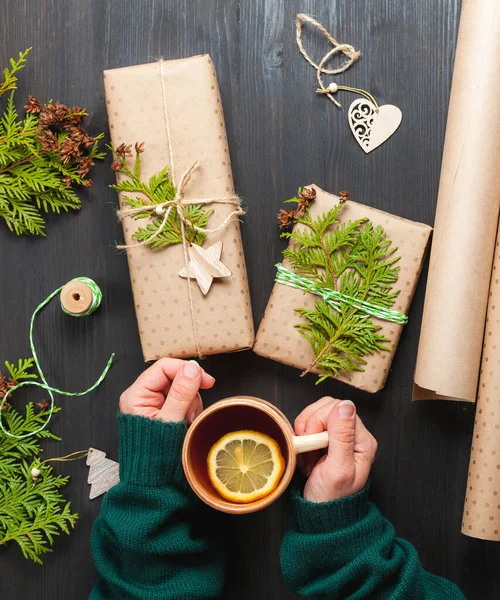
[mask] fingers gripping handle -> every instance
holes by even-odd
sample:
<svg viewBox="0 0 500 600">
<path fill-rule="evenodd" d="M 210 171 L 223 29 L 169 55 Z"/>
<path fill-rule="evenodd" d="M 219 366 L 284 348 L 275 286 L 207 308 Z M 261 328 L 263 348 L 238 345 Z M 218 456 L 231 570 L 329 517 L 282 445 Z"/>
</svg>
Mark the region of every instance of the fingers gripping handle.
<svg viewBox="0 0 500 600">
<path fill-rule="evenodd" d="M 329 444 L 329 438 L 328 433 L 329 432 L 325 431 L 320 433 L 301 436 L 293 436 L 293 444 L 296 454 L 327 448 Z"/>
</svg>

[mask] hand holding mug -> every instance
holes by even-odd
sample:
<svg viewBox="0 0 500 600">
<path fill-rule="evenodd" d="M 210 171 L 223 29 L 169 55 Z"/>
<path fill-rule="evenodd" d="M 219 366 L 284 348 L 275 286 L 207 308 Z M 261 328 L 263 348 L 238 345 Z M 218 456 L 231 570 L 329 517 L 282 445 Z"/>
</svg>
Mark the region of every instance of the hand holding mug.
<svg viewBox="0 0 500 600">
<path fill-rule="evenodd" d="M 190 424 L 203 409 L 199 389 L 209 389 L 214 385 L 215 379 L 204 371 L 196 361 L 187 361 L 171 358 L 161 358 L 140 375 L 134 383 L 120 396 L 120 412 L 126 413 L 169 422 L 179 422 L 186 419 Z"/>
<path fill-rule="evenodd" d="M 316 452 L 303 455 L 303 469 L 308 477 L 304 490 L 304 499 L 315 503 L 335 500 L 358 492 L 365 486 L 376 454 L 377 442 L 356 414 L 356 407 L 350 400 L 341 401 L 328 397 L 324 397 L 306 408 L 295 420 L 294 426 L 296 435 L 308 435 L 328 431 L 329 443 L 327 453 L 319 457 Z"/>
</svg>

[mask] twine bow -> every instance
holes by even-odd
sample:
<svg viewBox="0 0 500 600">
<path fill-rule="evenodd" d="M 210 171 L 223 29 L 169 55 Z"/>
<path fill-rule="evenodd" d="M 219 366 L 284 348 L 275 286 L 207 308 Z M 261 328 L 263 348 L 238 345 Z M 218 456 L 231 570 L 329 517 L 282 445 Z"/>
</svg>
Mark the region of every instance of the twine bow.
<svg viewBox="0 0 500 600">
<path fill-rule="evenodd" d="M 336 75 L 345 71 L 355 62 L 359 59 L 361 53 L 349 44 L 342 44 L 336 41 L 326 29 L 318 22 L 313 18 L 303 13 L 298 13 L 296 21 L 296 40 L 299 50 L 307 62 L 313 66 L 316 70 L 316 75 L 319 88 L 339 109 L 343 106 L 332 96 L 332 89 L 324 86 L 322 74 Z M 327 39 L 333 47 L 326 53 L 318 64 L 314 62 L 304 48 L 302 41 L 302 30 L 304 22 L 309 23 L 318 29 Z M 335 55 L 340 52 L 348 58 L 342 65 L 336 69 L 329 69 L 325 68 L 325 64 Z"/>
<path fill-rule="evenodd" d="M 236 195 L 224 197 L 191 199 L 187 200 L 183 199 L 184 190 L 189 182 L 194 171 L 200 167 L 200 162 L 197 161 L 183 173 L 177 187 L 174 199 L 158 204 L 148 204 L 133 208 L 120 209 L 118 212 L 120 219 L 127 217 L 131 217 L 141 214 L 155 213 L 159 216 L 163 215 L 163 218 L 157 230 L 144 240 L 133 244 L 116 246 L 120 249 L 127 249 L 142 246 L 148 244 L 160 234 L 166 226 L 172 210 L 175 207 L 181 223 L 181 236 L 183 245 L 189 245 L 185 236 L 185 228 L 188 227 L 204 234 L 208 234 L 215 233 L 221 230 L 236 216 L 244 214 L 240 204 L 240 199 Z M 209 204 L 213 203 L 220 204 L 230 204 L 236 207 L 224 220 L 220 225 L 215 228 L 204 228 L 196 225 L 185 215 L 185 208 L 192 205 Z"/>
</svg>

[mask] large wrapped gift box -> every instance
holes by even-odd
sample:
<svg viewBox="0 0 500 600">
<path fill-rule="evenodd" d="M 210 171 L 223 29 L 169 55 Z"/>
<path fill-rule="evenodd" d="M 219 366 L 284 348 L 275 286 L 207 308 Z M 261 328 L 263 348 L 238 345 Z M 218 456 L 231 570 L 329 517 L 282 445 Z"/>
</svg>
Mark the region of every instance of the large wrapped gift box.
<svg viewBox="0 0 500 600">
<path fill-rule="evenodd" d="M 145 143 L 141 158 L 141 176 L 147 180 L 168 165 L 174 184 L 198 160 L 199 165 L 186 186 L 183 196 L 186 200 L 235 196 L 223 113 L 215 69 L 209 56 L 204 55 L 184 59 L 159 62 L 104 71 L 104 83 L 112 144 L 115 149 L 122 144 Z M 208 247 L 221 241 L 223 245 L 221 259 L 231 272 L 231 276 L 215 280 L 206 296 L 191 278 L 191 302 L 188 291 L 189 280 L 179 277 L 179 271 L 186 266 L 182 243 L 155 250 L 145 246 L 126 249 L 137 318 L 144 358 L 147 362 L 165 356 L 186 357 L 236 351 L 252 347 L 254 336 L 250 299 L 239 222 L 235 217 L 218 232 L 208 234 L 204 246 Z M 207 206 L 212 212 L 207 227 L 214 230 L 235 210 L 233 205 L 220 203 Z M 126 217 L 123 222 L 125 243 L 132 246 L 136 241 L 132 236 L 145 221 Z M 120 207 L 125 208 L 125 201 L 120 193 Z"/>
</svg>

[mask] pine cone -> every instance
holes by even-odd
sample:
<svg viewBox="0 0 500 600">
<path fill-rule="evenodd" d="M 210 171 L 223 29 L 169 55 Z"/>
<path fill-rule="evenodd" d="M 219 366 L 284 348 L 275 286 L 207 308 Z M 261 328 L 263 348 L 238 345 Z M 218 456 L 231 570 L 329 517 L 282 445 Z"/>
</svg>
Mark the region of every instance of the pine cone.
<svg viewBox="0 0 500 600">
<path fill-rule="evenodd" d="M 41 144 L 43 151 L 48 152 L 52 150 L 57 150 L 59 146 L 57 136 L 53 132 L 48 129 L 43 129 L 38 138 Z"/>
<path fill-rule="evenodd" d="M 35 114 L 40 112 L 42 108 L 42 104 L 33 96 L 29 96 L 28 100 L 25 106 L 24 107 L 26 112 L 29 113 L 35 113 Z"/>
<path fill-rule="evenodd" d="M 316 190 L 313 188 L 309 189 L 305 188 L 300 194 L 297 199 L 296 219 L 304 216 L 313 200 L 316 198 Z"/>
<path fill-rule="evenodd" d="M 278 224 L 280 229 L 285 229 L 291 225 L 296 217 L 296 211 L 289 209 L 281 209 L 277 215 Z"/>
<path fill-rule="evenodd" d="M 9 388 L 8 387 L 7 382 L 2 374 L 0 372 L 0 399 L 2 399 L 5 395 L 7 392 Z"/>
<path fill-rule="evenodd" d="M 76 158 L 76 162 L 77 162 L 79 166 L 77 170 L 78 174 L 82 177 L 85 177 L 88 173 L 91 167 L 95 164 L 91 156 L 81 156 Z"/>
<path fill-rule="evenodd" d="M 66 117 L 66 121 L 74 125 L 80 124 L 83 119 L 88 113 L 83 109 L 79 107 L 73 107 L 67 111 Z"/>
<path fill-rule="evenodd" d="M 314 200 L 316 197 L 316 189 L 314 188 L 304 188 L 300 196 L 302 198 L 306 199 L 310 201 Z"/>
<path fill-rule="evenodd" d="M 79 154 L 80 150 L 80 145 L 76 142 L 70 138 L 66 138 L 61 145 L 59 155 L 60 153 L 61 160 L 64 164 L 68 164 L 73 158 Z"/>
<path fill-rule="evenodd" d="M 350 199 L 350 194 L 349 192 L 344 190 L 345 191 L 340 191 L 339 194 L 340 202 L 343 203 Z"/>
<path fill-rule="evenodd" d="M 71 124 L 67 124 L 65 128 L 66 132 L 68 133 L 72 140 L 81 144 L 84 140 L 86 135 L 86 131 L 79 126 Z"/>
<path fill-rule="evenodd" d="M 123 157 L 123 158 L 128 157 L 132 157 L 131 145 L 126 145 L 122 142 L 115 150 L 115 154 L 116 154 Z"/>
</svg>

